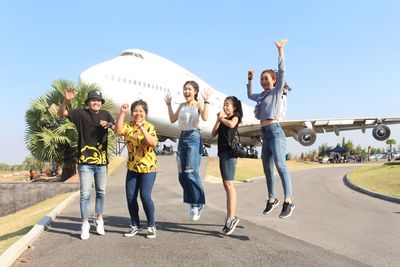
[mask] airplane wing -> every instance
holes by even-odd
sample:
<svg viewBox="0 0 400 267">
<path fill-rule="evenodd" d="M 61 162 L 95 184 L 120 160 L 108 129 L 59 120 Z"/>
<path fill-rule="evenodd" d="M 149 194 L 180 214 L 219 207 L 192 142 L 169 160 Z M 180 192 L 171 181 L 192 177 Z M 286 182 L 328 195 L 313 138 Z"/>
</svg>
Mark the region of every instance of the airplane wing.
<svg viewBox="0 0 400 267">
<path fill-rule="evenodd" d="M 287 137 L 292 137 L 303 145 L 308 146 L 312 145 L 316 139 L 316 133 L 322 133 L 333 132 L 337 135 L 339 135 L 340 131 L 355 130 L 360 129 L 364 134 L 366 129 L 373 128 L 373 134 L 374 138 L 380 141 L 386 140 L 390 135 L 390 128 L 385 125 L 400 124 L 400 118 L 379 118 L 367 117 L 369 118 L 341 119 L 322 119 L 300 120 L 289 120 L 281 121 L 280 124 Z M 240 125 L 238 129 L 241 136 L 251 138 L 260 138 L 260 128 L 259 124 L 249 124 L 245 125 Z"/>
</svg>

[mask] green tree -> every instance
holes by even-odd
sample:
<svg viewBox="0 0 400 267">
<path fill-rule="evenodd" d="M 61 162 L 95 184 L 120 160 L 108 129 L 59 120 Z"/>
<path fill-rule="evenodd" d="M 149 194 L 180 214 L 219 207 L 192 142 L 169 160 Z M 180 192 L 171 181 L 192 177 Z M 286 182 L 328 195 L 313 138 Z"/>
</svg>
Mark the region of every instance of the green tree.
<svg viewBox="0 0 400 267">
<path fill-rule="evenodd" d="M 344 147 L 347 151 L 346 153 L 347 155 L 354 154 L 354 145 L 352 141 L 350 140 L 348 140 L 348 141 L 343 144 L 342 143 L 343 149 Z M 343 140 L 344 142 L 344 137 Z"/>
<path fill-rule="evenodd" d="M 4 163 L 0 163 L 0 171 L 6 171 L 10 170 L 10 166 L 8 164 Z"/>
<path fill-rule="evenodd" d="M 51 91 L 35 100 L 25 114 L 26 126 L 25 142 L 29 151 L 36 160 L 44 162 L 48 162 L 56 164 L 62 164 L 63 168 L 62 173 L 62 180 L 66 180 L 76 173 L 77 151 L 77 141 L 78 135 L 75 126 L 67 119 L 57 117 L 58 106 L 64 100 L 64 90 L 68 87 L 75 87 L 72 82 L 60 79 L 53 82 Z M 76 89 L 76 95 L 67 108 L 86 108 L 85 100 L 89 91 L 96 90 L 102 90 L 96 85 L 79 83 Z M 110 129 L 109 134 L 108 150 L 112 156 L 115 152 L 116 140 L 114 133 Z M 116 105 L 110 100 L 106 100 L 106 104 L 102 105 L 102 109 L 109 111 L 112 115 L 116 110 Z"/>
<path fill-rule="evenodd" d="M 43 169 L 46 165 L 46 163 L 42 161 L 38 160 L 33 157 L 26 157 L 23 163 L 23 166 L 25 170 L 34 169 L 34 170 L 38 170 Z"/>
<path fill-rule="evenodd" d="M 318 156 L 321 157 L 328 156 L 330 154 L 330 150 L 332 150 L 332 148 L 330 145 L 329 147 L 327 143 L 326 143 L 322 144 L 322 145 L 318 147 Z"/>
</svg>

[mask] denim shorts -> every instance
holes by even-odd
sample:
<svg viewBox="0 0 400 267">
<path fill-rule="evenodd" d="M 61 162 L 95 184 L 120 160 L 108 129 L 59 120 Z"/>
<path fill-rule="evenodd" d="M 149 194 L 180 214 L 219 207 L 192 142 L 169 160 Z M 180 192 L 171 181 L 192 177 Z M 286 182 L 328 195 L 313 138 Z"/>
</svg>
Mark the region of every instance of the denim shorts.
<svg viewBox="0 0 400 267">
<path fill-rule="evenodd" d="M 223 180 L 232 181 L 234 180 L 237 161 L 237 158 L 233 156 L 234 155 L 230 152 L 220 152 L 222 153 L 218 153 L 219 158 L 219 162 L 220 172 Z"/>
</svg>

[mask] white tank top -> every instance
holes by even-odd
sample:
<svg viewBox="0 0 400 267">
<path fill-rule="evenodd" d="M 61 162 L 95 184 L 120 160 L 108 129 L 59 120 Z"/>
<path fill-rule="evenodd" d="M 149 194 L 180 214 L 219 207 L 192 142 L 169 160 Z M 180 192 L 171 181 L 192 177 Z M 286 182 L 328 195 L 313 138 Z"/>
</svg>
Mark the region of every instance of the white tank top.
<svg viewBox="0 0 400 267">
<path fill-rule="evenodd" d="M 195 129 L 197 129 L 199 125 L 199 114 L 198 103 L 195 103 L 197 104 L 190 106 L 185 105 L 187 104 L 182 104 L 179 114 L 178 120 L 179 126 L 182 131 L 187 131 Z"/>
</svg>

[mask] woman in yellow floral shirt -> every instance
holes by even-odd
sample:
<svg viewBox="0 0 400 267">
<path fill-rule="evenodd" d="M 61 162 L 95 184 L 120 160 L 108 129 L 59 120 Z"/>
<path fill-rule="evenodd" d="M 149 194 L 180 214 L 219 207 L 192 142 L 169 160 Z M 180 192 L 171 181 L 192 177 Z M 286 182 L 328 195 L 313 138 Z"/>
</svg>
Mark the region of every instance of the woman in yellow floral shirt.
<svg viewBox="0 0 400 267">
<path fill-rule="evenodd" d="M 154 149 L 157 145 L 158 141 L 154 126 L 146 120 L 148 110 L 147 103 L 142 100 L 138 100 L 132 103 L 130 110 L 131 112 L 131 121 L 129 123 L 124 123 L 125 116 L 129 109 L 129 104 L 122 104 L 120 108 L 120 115 L 117 122 L 115 130 L 118 135 L 124 136 L 128 149 L 129 158 L 127 164 L 126 187 L 126 195 L 128 207 L 131 219 L 131 224 L 129 232 L 125 233 L 124 236 L 131 237 L 137 234 L 140 227 L 139 212 L 139 208 L 137 200 L 138 193 L 140 192 L 140 196 L 147 219 L 147 238 L 156 238 L 156 232 L 154 214 L 154 204 L 151 195 L 153 186 L 156 178 L 157 164 L 156 155 Z"/>
</svg>

